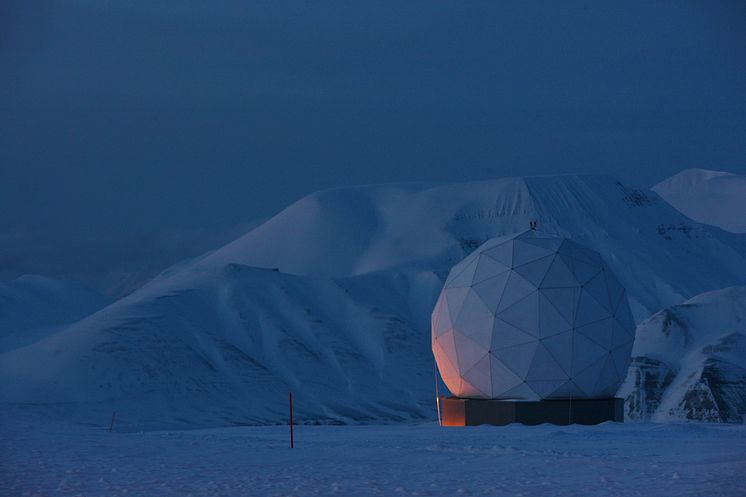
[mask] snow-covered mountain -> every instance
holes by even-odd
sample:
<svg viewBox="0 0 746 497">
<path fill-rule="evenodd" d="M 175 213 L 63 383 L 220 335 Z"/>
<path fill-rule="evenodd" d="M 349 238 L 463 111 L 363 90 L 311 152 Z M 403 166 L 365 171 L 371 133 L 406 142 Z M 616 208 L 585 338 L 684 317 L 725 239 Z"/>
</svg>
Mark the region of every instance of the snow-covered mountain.
<svg viewBox="0 0 746 497">
<path fill-rule="evenodd" d="M 746 287 L 740 286 L 704 293 L 685 302 L 659 311 L 638 326 L 632 361 L 627 380 L 619 392 L 626 397 L 627 418 L 637 420 L 670 421 L 703 421 L 741 423 L 746 422 Z"/>
<path fill-rule="evenodd" d="M 415 419 L 434 416 L 434 367 L 430 350 L 429 315 L 449 268 L 487 239 L 525 229 L 534 218 L 541 229 L 575 239 L 601 253 L 627 289 L 637 321 L 656 311 L 706 291 L 746 283 L 746 237 L 691 221 L 652 192 L 633 188 L 607 176 L 531 177 L 446 185 L 402 184 L 350 188 L 320 192 L 301 199 L 264 224 L 217 251 L 166 272 L 141 289 L 59 333 L 31 346 L 0 355 L 0 401 L 34 403 L 83 421 L 99 423 L 117 409 L 120 426 L 127 429 L 279 422 L 285 419 L 287 390 L 294 391 L 299 419 L 311 422 L 343 422 Z"/>
<path fill-rule="evenodd" d="M 25 275 L 8 282 L 0 282 L 0 353 L 35 342 L 59 330 L 64 326 L 83 318 L 106 306 L 111 302 L 108 298 L 77 282 L 61 279 L 54 279 L 36 275 Z"/>
<path fill-rule="evenodd" d="M 700 222 L 717 226 L 725 230 L 736 233 L 746 233 L 746 175 L 740 175 L 724 172 L 699 169 L 687 169 L 655 185 L 652 189 L 672 205 L 690 218 Z"/>
</svg>

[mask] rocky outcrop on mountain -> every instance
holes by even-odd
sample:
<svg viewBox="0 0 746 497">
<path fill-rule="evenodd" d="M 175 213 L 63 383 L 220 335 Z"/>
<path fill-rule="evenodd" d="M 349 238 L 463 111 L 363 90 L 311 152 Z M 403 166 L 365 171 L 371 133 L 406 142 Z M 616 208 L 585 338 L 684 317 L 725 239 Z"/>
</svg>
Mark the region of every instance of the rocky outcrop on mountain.
<svg viewBox="0 0 746 497">
<path fill-rule="evenodd" d="M 631 420 L 654 421 L 690 421 L 742 423 L 746 420 L 746 287 L 731 287 L 722 290 L 704 293 L 681 304 L 667 308 L 655 314 L 638 326 L 633 356 L 626 381 L 619 393 L 626 398 L 626 417 Z"/>
</svg>

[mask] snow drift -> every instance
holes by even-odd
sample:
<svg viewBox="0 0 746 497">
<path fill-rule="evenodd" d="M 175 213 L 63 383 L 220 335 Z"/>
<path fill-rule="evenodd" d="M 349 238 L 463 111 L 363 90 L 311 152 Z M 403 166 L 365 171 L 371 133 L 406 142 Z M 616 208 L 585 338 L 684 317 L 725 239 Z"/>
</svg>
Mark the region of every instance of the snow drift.
<svg viewBox="0 0 746 497">
<path fill-rule="evenodd" d="M 287 390 L 293 390 L 301 422 L 345 423 L 434 417 L 433 362 L 429 340 L 429 316 L 449 269 L 487 239 L 526 229 L 530 220 L 538 220 L 540 229 L 576 240 L 600 253 L 626 288 L 636 319 L 700 293 L 746 282 L 746 237 L 690 221 L 653 192 L 632 188 L 604 175 L 505 179 L 449 185 L 382 185 L 325 191 L 306 196 L 259 227 L 217 251 L 166 272 L 147 285 L 96 314 L 36 344 L 0 356 L 0 401 L 32 404 L 87 422 L 101 423 L 116 409 L 123 429 L 285 422 Z"/>
</svg>

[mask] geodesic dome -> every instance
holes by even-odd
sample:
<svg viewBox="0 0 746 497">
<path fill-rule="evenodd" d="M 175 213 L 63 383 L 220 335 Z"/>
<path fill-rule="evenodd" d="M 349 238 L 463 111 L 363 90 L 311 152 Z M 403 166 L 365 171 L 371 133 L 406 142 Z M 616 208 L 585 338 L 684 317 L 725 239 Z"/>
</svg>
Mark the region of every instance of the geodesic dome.
<svg viewBox="0 0 746 497">
<path fill-rule="evenodd" d="M 613 397 L 626 375 L 634 338 L 635 328 L 625 291 L 598 253 L 571 240 L 540 232 L 530 230 L 519 234 L 489 240 L 452 268 L 432 314 L 432 348 L 442 378 L 454 396 L 469 398 L 532 400 Z"/>
</svg>

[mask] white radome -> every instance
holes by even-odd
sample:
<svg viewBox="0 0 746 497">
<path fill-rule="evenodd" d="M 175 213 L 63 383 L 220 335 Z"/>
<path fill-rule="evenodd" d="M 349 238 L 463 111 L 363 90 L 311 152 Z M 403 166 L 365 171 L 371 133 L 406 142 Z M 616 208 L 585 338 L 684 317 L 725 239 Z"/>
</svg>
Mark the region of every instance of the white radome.
<svg viewBox="0 0 746 497">
<path fill-rule="evenodd" d="M 598 253 L 571 240 L 550 234 L 530 230 L 522 233 L 489 240 L 452 268 L 432 314 L 432 348 L 442 379 L 454 396 L 468 398 L 531 400 L 613 397 L 626 375 L 634 340 L 635 326 L 624 289 Z"/>
</svg>

